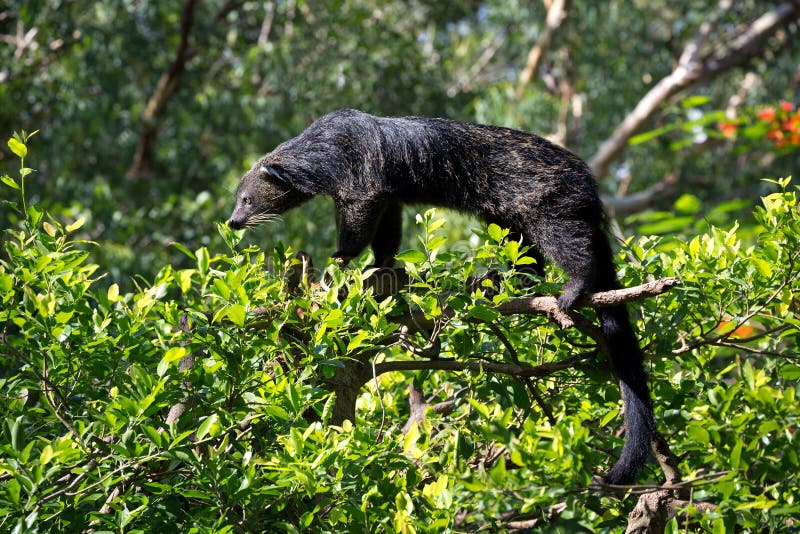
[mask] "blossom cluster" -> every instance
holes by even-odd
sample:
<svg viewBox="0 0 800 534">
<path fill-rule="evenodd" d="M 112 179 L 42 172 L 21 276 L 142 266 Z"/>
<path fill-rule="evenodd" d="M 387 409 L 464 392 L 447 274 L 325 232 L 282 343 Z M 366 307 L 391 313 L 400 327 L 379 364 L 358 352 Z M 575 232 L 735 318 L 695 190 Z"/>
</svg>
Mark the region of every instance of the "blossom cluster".
<svg viewBox="0 0 800 534">
<path fill-rule="evenodd" d="M 781 101 L 778 107 L 763 107 L 756 115 L 757 121 L 766 126 L 766 138 L 772 141 L 776 148 L 796 147 L 800 145 L 800 110 L 794 103 L 787 101 Z M 733 120 L 718 123 L 718 128 L 724 137 L 729 138 L 735 137 L 739 128 L 743 124 L 743 120 Z"/>
</svg>

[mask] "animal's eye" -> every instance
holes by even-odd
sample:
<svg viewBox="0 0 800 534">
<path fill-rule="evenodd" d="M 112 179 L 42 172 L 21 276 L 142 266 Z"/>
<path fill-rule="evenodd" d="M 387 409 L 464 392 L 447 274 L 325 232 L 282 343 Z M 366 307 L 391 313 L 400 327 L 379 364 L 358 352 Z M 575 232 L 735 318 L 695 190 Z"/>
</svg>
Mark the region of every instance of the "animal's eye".
<svg viewBox="0 0 800 534">
<path fill-rule="evenodd" d="M 244 197 L 242 200 L 242 202 L 246 205 L 250 205 L 251 203 L 251 198 L 249 197 Z"/>
</svg>

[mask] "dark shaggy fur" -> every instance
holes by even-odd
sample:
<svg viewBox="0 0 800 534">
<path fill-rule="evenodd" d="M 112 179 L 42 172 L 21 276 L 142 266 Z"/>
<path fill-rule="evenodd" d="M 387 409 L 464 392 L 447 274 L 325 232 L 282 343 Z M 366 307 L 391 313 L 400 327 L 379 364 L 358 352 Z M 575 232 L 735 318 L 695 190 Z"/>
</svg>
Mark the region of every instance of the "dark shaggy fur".
<svg viewBox="0 0 800 534">
<path fill-rule="evenodd" d="M 588 167 L 579 157 L 535 135 L 507 128 L 462 123 L 449 120 L 417 117 L 381 118 L 353 110 L 339 110 L 321 118 L 296 137 L 284 143 L 258 161 L 239 183 L 236 206 L 228 224 L 234 228 L 254 225 L 295 206 L 316 195 L 325 193 L 334 199 L 337 214 L 338 248 L 333 256 L 346 261 L 360 254 L 370 244 L 379 265 L 390 265 L 401 241 L 401 204 L 424 203 L 462 210 L 512 230 L 524 243 L 535 245 L 531 255 L 538 260 L 537 274 L 542 274 L 542 259 L 548 258 L 570 275 L 558 303 L 563 310 L 571 309 L 578 298 L 586 293 L 618 288 L 611 248 L 605 232 L 604 217 L 595 181 Z M 626 420 L 626 441 L 621 457 L 604 479 L 610 484 L 633 482 L 646 461 L 655 427 L 642 357 L 625 306 L 597 309 L 624 400 Z"/>
</svg>

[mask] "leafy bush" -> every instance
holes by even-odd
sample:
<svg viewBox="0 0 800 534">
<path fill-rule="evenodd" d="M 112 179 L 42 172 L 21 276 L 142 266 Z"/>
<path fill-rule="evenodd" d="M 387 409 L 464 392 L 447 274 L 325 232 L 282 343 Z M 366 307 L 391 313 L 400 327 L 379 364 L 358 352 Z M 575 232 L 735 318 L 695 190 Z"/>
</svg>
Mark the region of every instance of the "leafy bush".
<svg viewBox="0 0 800 534">
<path fill-rule="evenodd" d="M 75 236 L 81 220 L 65 224 L 24 201 L 28 136 L 18 136 L 9 146 L 22 160 L 20 178 L 2 177 L 19 225 L 7 230 L 0 268 L 0 394 L 5 413 L 0 435 L 0 528 L 17 532 L 52 531 L 356 531 L 440 532 L 532 526 L 566 530 L 619 528 L 634 501 L 587 491 L 593 475 L 609 467 L 619 450 L 619 393 L 603 359 L 579 331 L 555 329 L 544 316 L 498 314 L 497 306 L 519 295 L 555 292 L 563 280 L 556 271 L 530 290 L 507 264 L 524 263 L 521 246 L 491 225 L 476 248 L 459 254 L 447 248 L 446 221 L 431 211 L 419 216 L 421 248 L 399 254 L 410 282 L 398 295 L 381 296 L 369 286 L 369 272 L 327 265 L 322 286 L 295 277 L 301 264 L 291 249 L 279 245 L 269 253 L 237 244 L 241 236 L 219 227 L 228 252 L 176 247 L 190 258 L 193 268 L 163 267 L 153 281 L 128 294 L 98 285 L 102 277 Z M 755 212 L 761 229 L 756 243 L 742 243 L 736 229 L 712 228 L 677 247 L 650 236 L 628 243 L 621 274 L 624 285 L 636 285 L 652 277 L 680 276 L 683 286 L 637 306 L 659 424 L 692 487 L 691 503 L 712 503 L 711 509 L 691 505 L 668 528 L 786 530 L 799 521 L 798 392 L 800 222 L 796 194 L 785 179 Z M 486 369 L 503 361 L 531 367 L 566 360 L 572 364 L 538 379 L 513 378 Z M 411 312 L 434 325 L 438 339 L 419 333 L 397 334 L 397 327 Z M 426 417 L 409 424 L 409 389 L 424 396 Z M 490 269 L 499 274 L 465 291 L 467 280 Z M 341 408 L 346 392 L 353 392 L 354 423 Z M 661 475 L 654 465 L 643 478 L 657 484 Z M 407 373 L 385 372 L 391 362 Z"/>
</svg>

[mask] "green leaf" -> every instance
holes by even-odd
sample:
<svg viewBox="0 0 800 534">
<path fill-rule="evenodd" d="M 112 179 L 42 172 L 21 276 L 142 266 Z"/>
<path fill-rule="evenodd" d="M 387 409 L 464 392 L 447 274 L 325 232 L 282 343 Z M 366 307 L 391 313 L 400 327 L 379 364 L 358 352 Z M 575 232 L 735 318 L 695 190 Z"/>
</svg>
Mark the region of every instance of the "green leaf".
<svg viewBox="0 0 800 534">
<path fill-rule="evenodd" d="M 681 101 L 681 106 L 685 109 L 697 107 L 701 106 L 707 103 L 711 100 L 711 96 L 701 95 L 694 95 L 689 97 L 685 98 Z"/>
<path fill-rule="evenodd" d="M 683 124 L 679 122 L 675 122 L 631 137 L 628 142 L 629 146 L 634 146 L 643 143 L 670 131 L 677 129 Z"/>
<path fill-rule="evenodd" d="M 435 220 L 430 223 L 427 229 L 428 233 L 431 233 L 435 231 L 445 224 L 446 220 L 447 219 L 441 218 Z"/>
<path fill-rule="evenodd" d="M 403 450 L 409 454 L 413 449 L 416 449 L 416 445 L 421 435 L 418 427 L 418 423 L 414 422 L 406 433 L 404 437 L 403 444 Z"/>
<path fill-rule="evenodd" d="M 418 264 L 423 262 L 427 260 L 427 256 L 421 251 L 414 249 L 409 250 L 397 254 L 396 258 L 397 260 L 413 264 Z"/>
<path fill-rule="evenodd" d="M 504 487 L 507 481 L 507 474 L 506 463 L 504 457 L 500 456 L 495 462 L 494 466 L 489 470 L 489 476 L 493 482 L 499 486 Z"/>
<path fill-rule="evenodd" d="M 503 232 L 500 226 L 493 223 L 488 226 L 487 232 L 494 241 L 498 243 L 502 241 L 503 237 Z"/>
<path fill-rule="evenodd" d="M 210 435 L 212 437 L 219 433 L 219 416 L 215 413 L 205 418 L 198 428 L 197 431 L 197 439 L 199 440 L 203 439 L 206 435 Z"/>
<path fill-rule="evenodd" d="M 162 443 L 162 435 L 158 431 L 158 430 L 153 427 L 146 424 L 142 424 L 141 429 L 156 446 L 161 447 Z"/>
<path fill-rule="evenodd" d="M 21 424 L 22 416 L 15 419 L 9 418 L 11 417 L 6 418 L 6 424 L 10 437 L 12 450 L 19 451 L 21 446 L 24 441 L 24 429 Z"/>
<path fill-rule="evenodd" d="M 194 253 L 193 253 L 187 248 L 183 245 L 177 242 L 173 242 L 169 244 L 177 249 L 193 260 L 197 259 Z"/>
<path fill-rule="evenodd" d="M 781 368 L 780 374 L 783 379 L 793 381 L 800 379 L 800 366 L 791 364 L 787 364 Z"/>
<path fill-rule="evenodd" d="M 427 498 L 435 507 L 441 509 L 449 507 L 451 500 L 448 490 L 449 477 L 445 474 L 441 474 L 436 481 L 428 484 L 423 487 L 422 492 L 423 496 Z"/>
<path fill-rule="evenodd" d="M 169 350 L 164 355 L 163 359 L 169 363 L 176 361 L 180 359 L 186 355 L 188 351 L 186 347 L 180 346 L 169 348 Z"/>
<path fill-rule="evenodd" d="M 5 292 L 9 292 L 14 286 L 13 277 L 9 274 L 0 271 L 0 291 Z"/>
<path fill-rule="evenodd" d="M 64 324 L 70 320 L 74 314 L 74 309 L 69 311 L 59 311 L 55 316 L 57 324 Z"/>
<path fill-rule="evenodd" d="M 681 213 L 690 214 L 694 214 L 699 212 L 702 206 L 701 201 L 696 196 L 689 194 L 683 194 L 674 202 L 674 209 Z"/>
<path fill-rule="evenodd" d="M 8 145 L 14 154 L 23 159 L 27 154 L 27 147 L 21 142 L 13 138 L 8 140 Z"/>
<path fill-rule="evenodd" d="M 708 431 L 704 428 L 698 424 L 692 424 L 687 427 L 686 431 L 689 438 L 696 443 L 705 445 L 710 442 L 710 435 Z"/>
<path fill-rule="evenodd" d="M 214 288 L 219 296 L 226 300 L 230 298 L 230 289 L 225 282 L 225 281 L 220 278 L 214 278 L 213 283 Z"/>
<path fill-rule="evenodd" d="M 107 293 L 107 298 L 109 302 L 116 302 L 119 296 L 119 288 L 118 284 L 114 283 L 108 288 Z"/>
<path fill-rule="evenodd" d="M 743 443 L 741 440 L 737 440 L 736 444 L 735 444 L 730 456 L 730 464 L 733 469 L 737 469 L 740 467 L 740 463 L 741 455 L 743 447 Z"/>
<path fill-rule="evenodd" d="M 616 408 L 612 410 L 604 416 L 600 423 L 600 428 L 604 427 L 618 416 L 620 412 L 620 408 L 616 406 Z"/>
<path fill-rule="evenodd" d="M 439 248 L 448 241 L 446 236 L 438 236 L 431 239 L 426 245 L 426 250 L 435 250 Z"/>
<path fill-rule="evenodd" d="M 642 234 L 661 234 L 681 231 L 691 226 L 694 221 L 694 216 L 684 216 L 682 217 L 675 217 L 652 223 L 643 224 L 638 228 L 638 232 Z"/>
<path fill-rule="evenodd" d="M 172 362 L 179 360 L 187 354 L 188 350 L 182 346 L 177 346 L 169 349 L 162 358 L 157 367 L 157 372 L 160 377 L 164 375 Z"/>
<path fill-rule="evenodd" d="M 19 189 L 19 185 L 11 177 L 7 175 L 2 175 L 4 176 L 0 177 L 0 181 L 1 181 L 10 187 L 14 189 Z"/>
<path fill-rule="evenodd" d="M 195 255 L 197 259 L 198 270 L 203 277 L 208 273 L 210 259 L 208 251 L 206 247 L 201 247 L 195 251 Z"/>
<path fill-rule="evenodd" d="M 227 315 L 230 320 L 236 325 L 240 327 L 244 326 L 246 316 L 246 312 L 244 308 L 241 304 L 235 303 L 228 308 Z"/>
<path fill-rule="evenodd" d="M 43 216 L 43 212 L 38 206 L 32 205 L 28 207 L 28 217 L 31 225 L 37 227 Z"/>
<path fill-rule="evenodd" d="M 196 271 L 193 269 L 185 269 L 180 271 L 179 271 L 178 275 L 180 287 L 183 293 L 187 293 L 191 288 L 192 280 L 192 276 Z"/>
<path fill-rule="evenodd" d="M 55 455 L 53 449 L 50 444 L 46 444 L 43 448 L 40 454 L 39 462 L 42 466 L 46 465 Z"/>
<path fill-rule="evenodd" d="M 368 332 L 362 330 L 358 332 L 355 336 L 352 337 L 347 346 L 346 352 L 350 353 L 355 349 L 361 346 L 362 342 L 369 336 Z"/>
<path fill-rule="evenodd" d="M 488 307 L 484 305 L 476 305 L 468 311 L 468 317 L 479 319 L 486 322 L 492 322 L 498 319 L 501 315 L 496 309 Z"/>
</svg>

